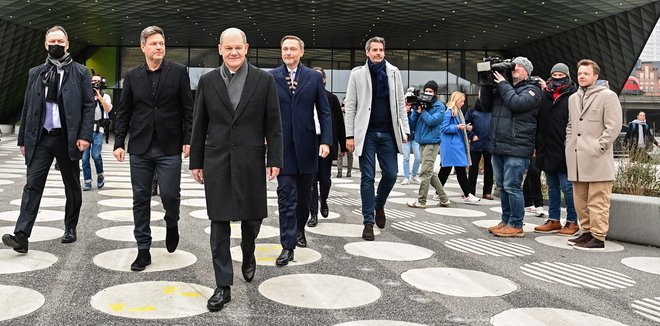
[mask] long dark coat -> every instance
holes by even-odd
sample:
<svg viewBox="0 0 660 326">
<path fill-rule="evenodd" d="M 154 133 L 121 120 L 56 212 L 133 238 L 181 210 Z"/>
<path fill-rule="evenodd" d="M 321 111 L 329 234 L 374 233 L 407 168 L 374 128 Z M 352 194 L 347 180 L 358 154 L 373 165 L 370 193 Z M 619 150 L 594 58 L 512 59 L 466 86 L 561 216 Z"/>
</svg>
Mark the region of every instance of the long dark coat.
<svg viewBox="0 0 660 326">
<path fill-rule="evenodd" d="M 231 104 L 226 85 L 218 68 L 202 76 L 197 89 L 194 112 L 189 165 L 191 169 L 203 169 L 208 217 L 215 221 L 229 221 L 262 219 L 267 217 L 266 166 L 282 168 L 282 131 L 278 98 L 273 76 L 245 62 L 248 66 L 247 76 L 240 101 L 235 112 Z M 268 143 L 267 150 L 264 140 Z"/>
<path fill-rule="evenodd" d="M 82 156 L 76 145 L 78 139 L 86 140 L 91 142 L 93 127 L 95 103 L 91 83 L 91 79 L 87 68 L 80 64 L 73 62 L 66 67 L 60 89 L 61 96 L 57 99 L 60 105 L 60 119 L 66 132 L 69 157 L 73 160 L 79 160 Z M 21 121 L 17 142 L 18 146 L 25 146 L 25 158 L 26 166 L 30 165 L 35 148 L 42 134 L 45 109 L 45 99 L 43 79 L 49 68 L 44 64 L 30 68 L 24 104 L 22 112 Z"/>
<path fill-rule="evenodd" d="M 536 164 L 537 168 L 545 172 L 556 173 L 566 173 L 567 171 L 565 152 L 566 128 L 568 121 L 569 112 L 568 107 L 568 100 L 571 95 L 577 91 L 577 87 L 573 81 L 569 86 L 562 90 L 561 95 L 555 100 L 552 92 L 544 89 L 539 113 L 536 141 Z"/>
</svg>

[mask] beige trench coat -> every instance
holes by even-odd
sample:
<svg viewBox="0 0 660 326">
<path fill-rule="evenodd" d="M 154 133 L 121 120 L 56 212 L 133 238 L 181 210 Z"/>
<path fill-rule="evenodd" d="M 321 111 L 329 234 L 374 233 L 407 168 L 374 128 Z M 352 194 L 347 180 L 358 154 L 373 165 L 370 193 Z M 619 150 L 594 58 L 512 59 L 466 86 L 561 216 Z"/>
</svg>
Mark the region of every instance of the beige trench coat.
<svg viewBox="0 0 660 326">
<path fill-rule="evenodd" d="M 607 82 L 593 85 L 585 89 L 581 87 L 569 99 L 569 117 L 566 132 L 566 143 L 565 150 L 568 173 L 568 179 L 572 181 L 591 182 L 611 181 L 615 178 L 613 148 L 613 144 L 621 129 L 622 123 L 622 109 L 617 95 L 609 89 Z"/>
</svg>

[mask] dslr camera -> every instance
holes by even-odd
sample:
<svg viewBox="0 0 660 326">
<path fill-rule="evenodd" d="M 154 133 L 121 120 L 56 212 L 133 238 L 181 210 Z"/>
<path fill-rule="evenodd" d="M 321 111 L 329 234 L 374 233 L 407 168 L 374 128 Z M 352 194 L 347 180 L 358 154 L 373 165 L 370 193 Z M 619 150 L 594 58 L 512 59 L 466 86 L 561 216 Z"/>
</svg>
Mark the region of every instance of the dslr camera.
<svg viewBox="0 0 660 326">
<path fill-rule="evenodd" d="M 431 108 L 433 103 L 433 95 L 429 95 L 424 93 L 421 93 L 418 95 L 413 94 L 406 97 L 406 101 L 414 108 L 421 107 L 424 109 Z"/>
<path fill-rule="evenodd" d="M 507 59 L 503 60 L 498 57 L 485 57 L 482 62 L 477 63 L 477 68 L 478 78 L 479 84 L 483 86 L 490 85 L 495 85 L 493 73 L 497 72 L 504 76 L 507 81 L 512 82 L 512 72 L 515 68 L 516 64 L 512 62 L 512 59 Z"/>
<path fill-rule="evenodd" d="M 106 78 L 104 77 L 103 76 L 99 82 L 92 85 L 93 88 L 99 90 L 99 91 L 103 90 L 107 88 L 106 82 Z"/>
</svg>

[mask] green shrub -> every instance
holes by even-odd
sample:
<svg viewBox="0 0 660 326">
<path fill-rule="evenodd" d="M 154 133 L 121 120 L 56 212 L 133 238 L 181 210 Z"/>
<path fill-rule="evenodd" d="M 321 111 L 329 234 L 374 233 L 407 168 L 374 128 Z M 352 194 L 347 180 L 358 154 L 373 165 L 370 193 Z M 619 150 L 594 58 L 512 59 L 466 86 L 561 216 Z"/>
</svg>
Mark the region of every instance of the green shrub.
<svg viewBox="0 0 660 326">
<path fill-rule="evenodd" d="M 645 152 L 632 152 L 628 160 L 622 160 L 617 169 L 615 179 L 613 183 L 613 192 L 625 194 L 660 197 L 660 180 L 658 168 Z"/>
</svg>

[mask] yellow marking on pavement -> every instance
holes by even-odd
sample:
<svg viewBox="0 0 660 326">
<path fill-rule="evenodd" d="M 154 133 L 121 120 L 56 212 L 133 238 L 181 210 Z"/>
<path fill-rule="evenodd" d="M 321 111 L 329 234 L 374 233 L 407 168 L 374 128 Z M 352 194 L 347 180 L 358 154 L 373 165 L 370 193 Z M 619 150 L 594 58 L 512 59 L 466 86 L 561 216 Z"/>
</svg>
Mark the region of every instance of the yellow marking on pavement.
<svg viewBox="0 0 660 326">
<path fill-rule="evenodd" d="M 163 292 L 165 295 L 169 295 L 172 294 L 177 291 L 177 287 L 175 286 L 167 286 L 163 288 Z"/>
<path fill-rule="evenodd" d="M 113 311 L 115 312 L 119 312 L 125 308 L 125 304 L 121 303 L 117 303 L 115 304 L 109 304 L 109 308 Z"/>
</svg>

